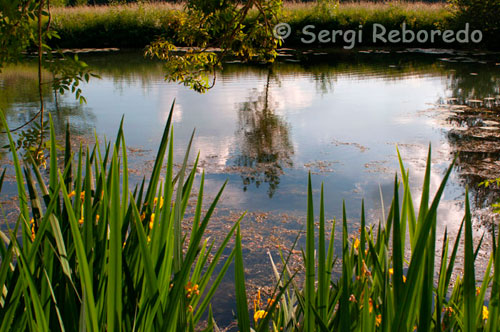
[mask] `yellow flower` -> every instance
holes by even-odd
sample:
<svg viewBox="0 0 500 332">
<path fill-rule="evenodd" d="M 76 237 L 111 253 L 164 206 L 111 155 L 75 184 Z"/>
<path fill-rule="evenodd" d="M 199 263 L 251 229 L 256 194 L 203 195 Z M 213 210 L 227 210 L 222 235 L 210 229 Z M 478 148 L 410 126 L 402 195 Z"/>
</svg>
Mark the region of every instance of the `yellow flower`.
<svg viewBox="0 0 500 332">
<path fill-rule="evenodd" d="M 261 304 L 261 292 L 259 288 L 257 294 L 256 299 L 254 299 L 254 311 L 258 311 L 259 308 L 260 310 Z"/>
<path fill-rule="evenodd" d="M 259 310 L 254 313 L 254 320 L 256 325 L 258 321 L 260 319 L 261 319 L 265 318 L 267 314 L 267 312 L 263 310 Z"/>
<path fill-rule="evenodd" d="M 394 274 L 394 270 L 393 268 L 389 268 L 389 276 L 392 276 Z M 407 279 L 406 276 L 402 275 L 403 282 L 405 283 Z"/>
<path fill-rule="evenodd" d="M 189 281 L 185 287 L 185 289 L 189 294 L 192 290 L 192 283 Z"/>
<path fill-rule="evenodd" d="M 161 209 L 163 207 L 164 199 L 163 197 L 160 197 L 160 203 L 159 208 Z M 155 207 L 158 201 L 158 197 L 155 197 L 154 200 L 154 205 Z"/>
<path fill-rule="evenodd" d="M 376 316 L 375 322 L 377 327 L 381 324 L 382 320 L 382 315 L 380 314 Z"/>
<path fill-rule="evenodd" d="M 373 301 L 370 297 L 369 299 L 369 313 L 372 313 L 373 309 Z"/>
<path fill-rule="evenodd" d="M 479 295 L 481 290 L 480 287 L 476 287 L 476 296 L 478 296 Z"/>
<path fill-rule="evenodd" d="M 82 218 L 79 219 L 79 223 L 81 226 L 84 222 L 84 219 Z"/>
<path fill-rule="evenodd" d="M 33 225 L 34 223 L 34 218 L 31 218 L 30 223 L 30 225 Z"/>
<path fill-rule="evenodd" d="M 97 213 L 96 218 L 96 222 L 98 222 L 100 217 Z"/>
<path fill-rule="evenodd" d="M 34 242 L 35 238 L 35 224 L 36 223 L 32 222 L 31 231 L 32 232 L 31 237 L 32 242 Z"/>
<path fill-rule="evenodd" d="M 147 240 L 148 244 L 151 240 L 151 239 L 149 235 L 148 234 Z"/>
<path fill-rule="evenodd" d="M 145 212 L 143 212 L 140 217 L 140 218 L 142 222 L 145 218 Z"/>
<path fill-rule="evenodd" d="M 85 191 L 82 191 L 80 194 L 80 198 L 82 202 L 85 198 Z"/>
<path fill-rule="evenodd" d="M 482 312 L 482 318 L 483 320 L 487 320 L 489 315 L 488 307 L 483 305 Z"/>
<path fill-rule="evenodd" d="M 268 298 L 267 300 L 267 304 L 269 307 L 273 305 L 275 301 L 275 299 Z M 279 307 L 279 304 L 278 305 Z"/>
<path fill-rule="evenodd" d="M 75 191 L 73 191 L 67 196 L 70 198 L 71 198 L 76 195 Z"/>
<path fill-rule="evenodd" d="M 193 284 L 190 280 L 185 287 L 186 293 L 187 293 L 186 296 L 188 299 L 192 297 L 193 293 L 196 295 L 199 295 L 199 289 L 198 291 L 199 285 L 197 284 Z"/>
<path fill-rule="evenodd" d="M 356 238 L 354 243 L 353 245 L 356 250 L 357 250 L 360 244 L 360 242 L 358 238 Z"/>
<path fill-rule="evenodd" d="M 152 229 L 153 229 L 154 223 L 155 214 L 153 214 L 155 213 L 151 214 L 151 218 L 149 224 L 149 228 Z"/>
</svg>

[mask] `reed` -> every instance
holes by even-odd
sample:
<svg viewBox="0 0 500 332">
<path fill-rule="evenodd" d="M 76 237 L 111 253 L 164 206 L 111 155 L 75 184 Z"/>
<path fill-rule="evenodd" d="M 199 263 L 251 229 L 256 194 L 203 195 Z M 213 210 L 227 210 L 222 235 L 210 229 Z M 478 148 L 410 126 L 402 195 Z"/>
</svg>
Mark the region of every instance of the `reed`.
<svg viewBox="0 0 500 332">
<path fill-rule="evenodd" d="M 194 329 L 206 311 L 215 292 L 236 253 L 234 248 L 223 263 L 220 257 L 239 225 L 239 221 L 234 224 L 216 251 L 212 242 L 204 238 L 206 228 L 223 190 L 223 186 L 205 214 L 202 213 L 204 177 L 202 173 L 194 218 L 188 235 L 182 232 L 184 217 L 195 178 L 198 158 L 191 169 L 187 168 L 190 143 L 178 174 L 174 175 L 172 134 L 170 130 L 173 108 L 173 104 L 148 182 L 144 181 L 129 192 L 127 152 L 121 125 L 114 144 L 105 142 L 103 151 L 98 141 L 91 149 L 82 147 L 75 153 L 71 152 L 70 135 L 67 130 L 64 158 L 60 159 L 52 120 L 50 128 L 50 156 L 47 174 L 32 162 L 21 166 L 10 133 L 9 137 L 17 183 L 20 212 L 14 228 L 1 233 L 0 254 L 0 331 L 74 331 L 78 330 L 99 331 L 181 331 Z M 1 119 L 5 129 L 7 125 L 2 112 Z M 160 179 L 165 158 L 166 170 Z M 219 273 L 213 272 L 220 263 Z"/>
<path fill-rule="evenodd" d="M 500 238 L 492 237 L 493 249 L 482 281 L 475 278 L 475 263 L 482 240 L 475 248 L 473 244 L 471 211 L 467 191 L 465 197 L 465 212 L 459 231 L 451 250 L 449 235 L 445 232 L 443 243 L 437 243 L 436 236 L 437 210 L 453 165 L 449 167 L 436 194 L 431 199 L 430 186 L 430 148 L 426 169 L 419 210 L 415 211 L 409 183 L 409 173 L 404 167 L 400 157 L 401 180 L 395 177 L 393 200 L 386 220 L 375 225 L 366 225 L 363 203 L 361 207 L 360 234 L 351 241 L 347 229 L 347 218 L 344 205 L 342 220 L 342 231 L 341 274 L 337 280 L 332 279 L 334 231 L 326 240 L 323 187 L 321 191 L 319 217 L 319 245 L 315 246 L 316 232 L 311 181 L 309 177 L 306 247 L 303 257 L 305 264 L 305 281 L 301 287 L 286 266 L 285 253 L 281 253 L 282 263 L 285 267 L 280 275 L 271 256 L 271 262 L 278 283 L 285 288 L 283 296 L 275 298 L 281 304 L 271 315 L 272 331 L 499 331 L 500 277 Z M 451 282 L 460 241 L 464 243 L 463 275 Z M 442 257 L 436 257 L 436 247 L 442 245 Z M 404 257 L 407 246 L 410 250 L 409 257 Z M 256 326 L 269 323 L 256 320 Z M 335 230 L 335 221 L 331 229 Z"/>
<path fill-rule="evenodd" d="M 311 176 L 308 182 L 304 284 L 287 268 L 297 241 L 289 252 L 280 251 L 281 273 L 270 255 L 270 261 L 276 280 L 274 289 L 266 304 L 261 303 L 260 293 L 250 306 L 246 288 L 239 220 L 232 226 L 218 249 L 203 237 L 225 185 L 220 190 L 206 212 L 202 213 L 204 176 L 202 172 L 192 225 L 184 232 L 185 216 L 195 178 L 198 158 L 190 170 L 187 166 L 192 137 L 179 171 L 174 175 L 171 123 L 173 104 L 149 180 L 129 191 L 127 151 L 121 125 L 114 144 L 105 142 L 102 151 L 99 143 L 72 153 L 68 130 L 64 156 L 60 159 L 53 125 L 50 126 L 49 171 L 44 173 L 34 162 L 22 166 L 9 133 L 19 198 L 19 214 L 14 228 L 0 234 L 0 331 L 69 331 L 78 330 L 193 331 L 208 311 L 206 331 L 218 331 L 209 303 L 234 260 L 237 322 L 240 331 L 414 331 L 498 331 L 500 326 L 500 238 L 492 237 L 492 251 L 482 280 L 476 280 L 476 260 L 482 240 L 474 247 L 470 206 L 467 191 L 465 197 L 465 213 L 457 236 L 452 246 L 446 231 L 442 243 L 438 243 L 436 234 L 437 212 L 453 163 L 448 169 L 435 195 L 430 193 L 431 155 L 429 151 L 418 211 L 414 208 L 408 173 L 399 154 L 400 176 L 395 178 L 393 198 L 387 218 L 376 224 L 367 221 L 362 203 L 359 234 L 350 240 L 344 203 L 342 221 L 342 253 L 334 252 L 335 221 L 328 239 L 323 190 L 321 186 L 318 219 L 315 214 Z M 461 240 L 463 243 L 463 275 L 452 282 Z M 235 245 L 225 261 L 220 257 L 234 235 Z M 340 276 L 333 277 L 334 266 L 340 267 Z M 442 257 L 436 257 L 436 247 L 442 246 Z M 0 190 L 5 175 L 0 175 Z M 166 158 L 166 170 L 160 175 Z M 8 128 L 2 113 L 1 122 Z"/>
</svg>

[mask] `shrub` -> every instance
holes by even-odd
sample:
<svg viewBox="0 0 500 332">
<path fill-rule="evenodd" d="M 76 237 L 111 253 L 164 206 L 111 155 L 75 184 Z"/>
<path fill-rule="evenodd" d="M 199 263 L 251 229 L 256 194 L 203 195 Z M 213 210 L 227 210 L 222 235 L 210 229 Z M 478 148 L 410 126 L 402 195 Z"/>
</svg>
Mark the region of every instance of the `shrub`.
<svg viewBox="0 0 500 332">
<path fill-rule="evenodd" d="M 480 29 L 485 36 L 485 41 L 491 43 L 500 41 L 500 37 L 498 35 L 500 32 L 500 23 L 499 19 L 500 15 L 500 0 L 449 0 L 455 10 L 455 14 L 456 22 L 463 26 L 466 23 L 470 23 L 472 29 Z"/>
</svg>

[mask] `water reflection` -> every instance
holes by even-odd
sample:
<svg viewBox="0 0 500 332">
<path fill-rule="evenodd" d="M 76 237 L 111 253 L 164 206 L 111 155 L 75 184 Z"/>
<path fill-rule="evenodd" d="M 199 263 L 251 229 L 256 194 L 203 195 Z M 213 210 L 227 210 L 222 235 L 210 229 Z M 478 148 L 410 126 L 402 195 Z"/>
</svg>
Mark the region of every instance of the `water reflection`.
<svg viewBox="0 0 500 332">
<path fill-rule="evenodd" d="M 270 89 L 271 81 L 280 80 L 270 67 L 263 91 L 252 90 L 248 100 L 238 105 L 238 127 L 236 133 L 238 145 L 238 153 L 234 159 L 234 164 L 242 169 L 243 190 L 246 191 L 248 186 L 254 183 L 258 188 L 261 183 L 268 183 L 268 196 L 272 198 L 279 185 L 281 176 L 284 168 L 289 168 L 293 166 L 292 157 L 294 153 L 293 145 L 290 138 L 290 128 L 287 122 L 275 112 L 276 104 L 273 100 Z"/>
<path fill-rule="evenodd" d="M 498 68 L 480 62 L 476 59 L 462 57 L 463 65 L 454 65 L 447 78 L 447 85 L 449 92 L 448 98 L 442 98 L 438 101 L 449 112 L 446 121 L 451 128 L 446 134 L 450 147 L 454 154 L 458 153 L 457 164 L 458 173 L 463 184 L 467 185 L 471 193 L 471 198 L 477 210 L 488 210 L 476 213 L 487 225 L 491 223 L 491 215 L 489 207 L 500 198 L 500 189 L 495 186 L 485 187 L 479 185 L 483 181 L 500 177 L 500 73 Z"/>
<path fill-rule="evenodd" d="M 451 111 L 447 121 L 453 126 L 446 136 L 453 152 L 458 153 L 457 162 L 458 173 L 463 183 L 467 185 L 472 195 L 471 195 L 476 207 L 480 209 L 489 207 L 493 203 L 497 201 L 500 196 L 500 191 L 496 186 L 492 186 L 487 189 L 479 185 L 482 181 L 500 177 L 500 124 L 498 115 L 500 111 L 500 107 L 495 107 L 489 109 L 467 107 L 455 109 Z M 489 219 L 487 214 L 485 219 Z"/>
<path fill-rule="evenodd" d="M 11 128 L 27 122 L 39 111 L 37 68 L 34 63 L 26 63 L 21 65 L 11 66 L 2 69 L 0 76 L 0 107 L 3 111 Z M 66 124 L 70 123 L 73 135 L 83 135 L 88 133 L 95 125 L 96 118 L 94 114 L 74 101 L 73 96 L 63 96 L 52 90 L 49 84 L 42 85 L 45 104 L 45 108 L 52 116 L 57 134 L 63 133 L 66 129 Z M 48 72 L 43 72 L 45 81 L 49 81 L 50 77 Z M 1 145 L 6 138 L 5 135 L 0 135 Z"/>
<path fill-rule="evenodd" d="M 293 178 L 285 176 L 296 170 L 303 171 L 306 164 L 320 165 L 324 161 L 335 163 L 335 172 L 327 173 L 332 179 L 345 181 L 344 192 L 349 192 L 353 182 L 372 183 L 374 178 L 362 173 L 366 171 L 353 165 L 370 165 L 374 162 L 385 162 L 394 150 L 385 146 L 387 142 L 427 143 L 431 140 L 445 140 L 454 152 L 461 151 L 458 163 L 459 175 L 464 183 L 468 184 L 476 200 L 490 203 L 495 197 L 484 198 L 477 184 L 481 179 L 495 177 L 499 158 L 497 112 L 491 109 L 481 112 L 474 108 L 456 108 L 471 99 L 493 98 L 500 94 L 500 67 L 488 60 L 478 56 L 444 58 L 440 55 L 419 54 L 406 52 L 386 54 L 373 51 L 369 54 L 359 52 L 318 55 L 306 51 L 292 56 L 283 56 L 272 68 L 237 64 L 226 65 L 214 90 L 201 97 L 181 87 L 164 83 L 161 63 L 144 60 L 139 53 L 91 54 L 81 56 L 104 78 L 83 88 L 90 105 L 80 106 L 70 97 L 60 98 L 58 112 L 52 91 L 45 89 L 47 106 L 51 111 L 58 132 L 63 132 L 67 122 L 71 122 L 73 134 L 92 137 L 94 128 L 101 134 L 114 135 L 121 115 L 125 113 L 129 143 L 141 149 L 155 149 L 157 133 L 161 133 L 164 109 L 157 105 L 169 105 L 174 97 L 182 111 L 177 113 L 176 127 L 180 142 L 185 142 L 193 127 L 198 127 L 200 137 L 211 144 L 218 172 L 232 174 L 236 168 L 244 190 L 259 186 L 265 196 L 274 197 L 273 204 L 278 204 L 280 188 L 289 192 L 305 174 Z M 28 63 L 11 69 L 6 68 L 0 75 L 0 106 L 6 113 L 11 126 L 24 121 L 37 111 L 36 66 Z M 419 120 L 416 112 L 426 108 L 425 103 L 434 103 L 440 95 L 439 104 L 447 104 L 447 125 L 452 128 L 434 136 Z M 346 146 L 334 157 L 331 143 L 333 138 L 347 142 L 360 142 L 371 150 L 361 155 Z M 0 135 L 0 144 L 5 145 L 5 135 Z"/>
<path fill-rule="evenodd" d="M 448 76 L 448 89 L 450 90 L 452 98 L 457 98 L 457 102 L 462 104 L 466 103 L 469 99 L 482 100 L 489 97 L 494 97 L 500 94 L 500 74 L 496 68 L 491 69 L 491 66 L 477 64 L 475 65 L 467 65 L 455 66 L 450 72 Z"/>
</svg>

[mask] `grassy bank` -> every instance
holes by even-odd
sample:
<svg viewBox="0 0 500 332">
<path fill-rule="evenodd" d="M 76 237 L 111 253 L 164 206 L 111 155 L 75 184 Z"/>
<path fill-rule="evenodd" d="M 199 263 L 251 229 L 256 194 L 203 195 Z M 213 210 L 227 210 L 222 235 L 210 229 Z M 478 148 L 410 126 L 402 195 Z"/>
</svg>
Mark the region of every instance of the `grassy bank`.
<svg viewBox="0 0 500 332">
<path fill-rule="evenodd" d="M 96 48 L 105 47 L 138 48 L 144 47 L 161 35 L 175 36 L 176 31 L 179 27 L 179 17 L 182 12 L 182 6 L 169 4 L 152 4 L 148 5 L 134 5 L 104 6 L 96 7 L 90 6 L 54 8 L 52 12 L 53 18 L 52 27 L 62 38 L 54 41 L 58 46 L 64 48 L 78 48 L 91 47 Z"/>
<path fill-rule="evenodd" d="M 314 25 L 315 29 L 309 29 L 317 34 L 321 30 L 339 30 L 344 33 L 350 29 L 357 33 L 361 30 L 363 34 L 361 43 L 356 42 L 356 46 L 369 46 L 375 44 L 381 46 L 396 46 L 400 45 L 407 46 L 417 45 L 416 43 L 402 44 L 396 44 L 374 43 L 372 39 L 372 32 L 373 24 L 380 24 L 388 30 L 401 30 L 402 24 L 406 24 L 407 28 L 415 31 L 422 30 L 430 31 L 437 29 L 452 29 L 452 14 L 444 4 L 403 3 L 381 3 L 364 2 L 360 3 L 349 3 L 341 4 L 337 7 L 327 5 L 285 4 L 283 12 L 283 22 L 287 22 L 292 28 L 292 32 L 285 42 L 285 46 L 308 46 L 301 42 L 301 38 L 308 39 L 301 30 L 308 25 Z M 310 44 L 315 47 L 342 47 L 350 44 L 344 40 L 343 36 L 337 35 L 335 43 L 329 41 L 323 43 L 318 40 Z M 430 43 L 421 46 L 432 46 Z"/>
<path fill-rule="evenodd" d="M 145 46 L 160 35 L 167 35 L 175 40 L 183 16 L 182 4 L 135 4 L 129 5 L 94 7 L 89 6 L 62 8 L 53 8 L 52 28 L 60 35 L 61 39 L 55 42 L 60 48 L 102 47 L 139 48 Z M 438 29 L 443 31 L 447 29 L 457 30 L 465 27 L 453 21 L 453 14 L 445 4 L 403 3 L 379 3 L 363 2 L 361 3 L 343 3 L 337 6 L 326 3 L 311 3 L 305 4 L 285 3 L 281 20 L 291 25 L 293 31 L 282 46 L 289 47 L 341 47 L 346 44 L 342 39 L 334 43 L 314 43 L 306 45 L 299 40 L 304 36 L 301 29 L 308 25 L 314 25 L 316 32 L 323 29 L 330 30 L 360 30 L 359 25 L 363 26 L 363 41 L 355 46 L 373 46 L 372 29 L 375 22 L 382 25 L 388 30 L 401 30 L 403 22 L 410 29 L 416 32 L 420 30 L 430 31 Z M 439 37 L 434 43 L 385 43 L 378 41 L 376 46 L 461 47 L 470 47 L 470 45 L 462 45 L 458 43 L 444 44 Z M 251 24 L 252 17 L 250 13 L 246 23 Z M 493 45 L 483 43 L 482 46 L 489 46 Z"/>
</svg>

